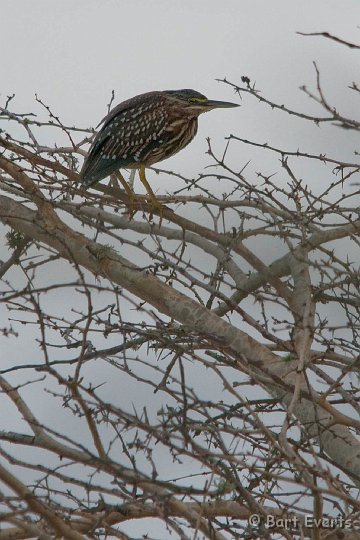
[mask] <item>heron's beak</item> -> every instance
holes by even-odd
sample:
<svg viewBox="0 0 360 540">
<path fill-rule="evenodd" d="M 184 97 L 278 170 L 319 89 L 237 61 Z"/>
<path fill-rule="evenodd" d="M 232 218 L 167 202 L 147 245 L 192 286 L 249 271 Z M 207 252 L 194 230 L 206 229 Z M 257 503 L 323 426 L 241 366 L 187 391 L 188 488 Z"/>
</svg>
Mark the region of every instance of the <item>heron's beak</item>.
<svg viewBox="0 0 360 540">
<path fill-rule="evenodd" d="M 235 104 L 230 102 L 221 101 L 211 100 L 206 100 L 208 101 L 203 104 L 205 108 L 231 108 L 240 106 L 239 104 Z"/>
</svg>

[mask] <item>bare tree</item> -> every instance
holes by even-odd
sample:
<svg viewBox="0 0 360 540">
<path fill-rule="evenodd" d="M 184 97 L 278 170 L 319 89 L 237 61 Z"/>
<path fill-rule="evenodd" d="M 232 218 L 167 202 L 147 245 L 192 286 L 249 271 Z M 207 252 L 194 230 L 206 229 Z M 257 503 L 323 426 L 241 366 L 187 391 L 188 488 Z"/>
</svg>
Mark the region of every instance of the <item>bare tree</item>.
<svg viewBox="0 0 360 540">
<path fill-rule="evenodd" d="M 1 329 L 4 339 L 12 340 L 14 350 L 25 331 L 38 347 L 13 358 L 2 358 L 0 380 L 2 408 L 10 413 L 2 422 L 0 476 L 0 540 L 31 538 L 208 538 L 216 540 L 240 538 L 358 538 L 360 469 L 358 368 L 360 316 L 359 279 L 359 162 L 357 152 L 352 160 L 249 140 L 231 134 L 226 148 L 254 146 L 276 157 L 279 177 L 247 167 L 231 167 L 226 152 L 219 157 L 209 142 L 209 154 L 215 167 L 192 180 L 155 168 L 165 179 L 169 174 L 179 189 L 157 198 L 163 204 L 162 221 L 143 195 L 137 195 L 135 215 L 129 216 L 127 193 L 100 184 L 85 193 L 77 183 L 79 167 L 94 131 L 66 126 L 38 99 L 49 119 L 13 111 L 12 95 L 0 109 L 3 128 L 0 137 L 0 214 L 10 255 L 1 263 L 1 300 L 9 322 Z M 297 111 L 266 98 L 246 75 L 238 85 L 226 81 L 241 99 L 246 95 L 296 121 L 330 125 L 336 134 L 340 128 L 360 132 L 360 121 L 345 116 L 327 100 L 316 65 L 316 90 L 302 89 L 320 107 L 318 116 Z M 302 169 L 309 163 L 327 179 L 315 189 L 302 178 Z M 66 142 L 60 147 L 42 143 L 54 132 Z M 211 189 L 209 179 L 221 181 L 221 196 Z M 52 422 L 46 421 L 48 410 L 54 411 Z"/>
</svg>

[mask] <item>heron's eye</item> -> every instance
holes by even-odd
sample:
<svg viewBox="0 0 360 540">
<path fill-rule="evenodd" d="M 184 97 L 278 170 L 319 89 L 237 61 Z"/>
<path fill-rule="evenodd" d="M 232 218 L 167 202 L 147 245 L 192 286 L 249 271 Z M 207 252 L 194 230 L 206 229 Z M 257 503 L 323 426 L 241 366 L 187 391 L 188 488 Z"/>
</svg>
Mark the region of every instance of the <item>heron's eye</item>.
<svg viewBox="0 0 360 540">
<path fill-rule="evenodd" d="M 207 99 L 205 98 L 196 97 L 192 97 L 188 99 L 189 103 L 199 104 L 203 104 L 207 102 Z"/>
</svg>

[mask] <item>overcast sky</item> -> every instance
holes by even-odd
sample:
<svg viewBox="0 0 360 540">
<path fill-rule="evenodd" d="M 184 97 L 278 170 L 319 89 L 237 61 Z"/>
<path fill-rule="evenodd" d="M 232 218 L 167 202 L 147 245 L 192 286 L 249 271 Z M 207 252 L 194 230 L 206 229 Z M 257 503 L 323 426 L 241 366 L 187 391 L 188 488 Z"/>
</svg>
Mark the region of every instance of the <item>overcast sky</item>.
<svg viewBox="0 0 360 540">
<path fill-rule="evenodd" d="M 303 83 L 314 89 L 315 79 L 313 61 L 317 62 L 328 99 L 344 113 L 358 119 L 358 96 L 346 88 L 359 74 L 359 52 L 319 37 L 302 37 L 297 32 L 327 31 L 348 40 L 360 43 L 360 2 L 356 0 L 195 0 L 63 0 L 58 2 L 46 0 L 1 0 L 1 42 L 0 103 L 4 103 L 7 95 L 16 93 L 16 98 L 10 105 L 17 112 L 37 111 L 44 119 L 44 112 L 33 99 L 36 92 L 66 124 L 85 127 L 96 126 L 104 114 L 113 89 L 116 103 L 142 92 L 155 89 L 194 88 L 212 98 L 239 101 L 229 87 L 214 80 L 223 77 L 240 84 L 242 75 L 247 75 L 268 98 L 303 111 L 325 114 L 298 89 Z M 206 137 L 210 136 L 217 151 L 222 153 L 225 143 L 224 138 L 231 133 L 260 142 L 268 142 L 290 150 L 302 149 L 313 153 L 321 151 L 353 160 L 354 149 L 359 149 L 358 135 L 324 125 L 319 128 L 308 123 L 271 110 L 249 96 L 243 96 L 240 108 L 214 111 L 201 117 L 198 137 L 185 150 L 161 165 L 190 176 L 199 173 L 208 163 Z M 253 169 L 273 172 L 278 165 L 277 155 L 271 163 L 267 154 L 234 144 L 228 157 L 239 170 L 251 157 Z M 301 177 L 315 190 L 323 188 L 329 180 L 327 172 L 302 161 Z M 161 176 L 150 176 L 158 192 L 171 191 L 172 185 L 166 184 Z M 273 260 L 272 244 L 267 243 L 261 245 L 263 260 Z M 52 130 L 49 140 L 41 141 L 47 144 L 59 143 L 59 132 Z M 2 313 L 2 319 L 6 320 L 8 313 Z M 24 347 L 29 347 L 25 338 Z"/>
<path fill-rule="evenodd" d="M 229 87 L 214 80 L 223 77 L 240 85 L 243 74 L 249 76 L 268 98 L 301 110 L 322 112 L 300 92 L 299 87 L 304 84 L 314 87 L 315 79 L 313 61 L 317 61 L 329 99 L 346 114 L 358 117 L 358 103 L 347 87 L 359 74 L 360 53 L 319 37 L 301 37 L 297 32 L 326 31 L 360 44 L 360 2 L 356 0 L 60 0 L 0 0 L 1 38 L 0 105 L 4 104 L 7 95 L 17 93 L 10 107 L 17 112 L 42 112 L 33 99 L 36 92 L 66 124 L 83 127 L 96 126 L 104 115 L 113 89 L 116 103 L 148 90 L 192 88 L 214 99 L 238 100 Z M 162 165 L 188 175 L 195 174 L 208 164 L 206 137 L 210 136 L 219 152 L 224 148 L 224 137 L 232 133 L 260 142 L 271 142 L 287 148 L 321 152 L 325 149 L 335 155 L 341 150 L 341 156 L 353 157 L 353 150 L 360 147 L 354 135 L 338 130 L 337 139 L 325 125 L 319 128 L 275 114 L 251 98 L 244 97 L 240 108 L 216 111 L 201 117 L 198 138 L 184 151 Z M 233 149 L 230 159 L 240 165 L 253 156 L 249 148 Z M 29 346 L 25 336 L 32 333 L 24 328 L 25 340 L 17 340 L 18 352 Z M 161 193 L 165 188 L 156 177 L 156 187 Z M 9 346 L 12 359 L 16 359 L 16 351 Z M 265 158 L 255 166 L 264 166 Z M 56 139 L 43 142 L 54 144 Z M 7 314 L 2 313 L 2 319 L 6 320 Z"/>
<path fill-rule="evenodd" d="M 360 42 L 360 3 L 356 0 L 180 0 L 62 0 L 58 2 L 46 0 L 1 0 L 1 39 L 2 47 L 0 97 L 2 104 L 8 94 L 17 93 L 11 108 L 19 112 L 32 111 L 44 116 L 44 111 L 33 101 L 36 92 L 65 123 L 85 127 L 96 126 L 104 115 L 113 89 L 116 103 L 142 92 L 157 89 L 193 88 L 215 99 L 231 100 L 235 97 L 229 87 L 214 80 L 223 77 L 240 85 L 242 75 L 247 75 L 267 97 L 301 110 L 321 112 L 298 88 L 304 84 L 314 88 L 315 79 L 313 61 L 318 63 L 329 99 L 344 112 L 354 116 L 358 110 L 358 98 L 345 87 L 353 80 L 355 68 L 359 60 L 359 52 L 318 37 L 302 37 L 296 32 L 328 31 L 349 40 Z M 210 136 L 215 149 L 220 153 L 224 147 L 224 137 L 232 133 L 254 140 L 297 148 L 303 142 L 304 150 L 324 151 L 336 153 L 339 146 L 352 157 L 355 139 L 347 133 L 339 133 L 339 140 L 324 126 L 321 134 L 312 135 L 313 126 L 272 111 L 245 95 L 240 108 L 214 111 L 200 117 L 199 136 L 186 150 L 167 161 L 166 166 L 188 175 L 195 174 L 208 164 L 206 137 Z M 238 146 L 229 152 L 229 159 L 234 158 L 239 168 L 255 155 L 251 149 Z M 156 176 L 154 190 L 165 191 L 161 179 Z M 54 139 L 40 142 L 62 144 L 54 130 Z M 262 155 L 262 166 L 268 159 Z"/>
<path fill-rule="evenodd" d="M 240 83 L 240 76 L 245 75 L 257 81 L 260 88 L 276 100 L 294 104 L 303 99 L 298 89 L 299 85 L 314 82 L 312 61 L 316 59 L 323 72 L 324 82 L 337 89 L 337 85 L 348 81 L 359 53 L 319 38 L 303 38 L 296 31 L 328 31 L 348 39 L 360 42 L 359 22 L 360 6 L 358 0 L 180 0 L 62 0 L 58 2 L 49 0 L 1 0 L 1 40 L 2 46 L 0 99 L 13 92 L 17 95 L 16 105 L 19 109 L 34 108 L 33 99 L 36 92 L 67 122 L 85 126 L 95 126 L 101 119 L 113 89 L 116 103 L 147 90 L 162 89 L 193 88 L 213 98 L 229 99 L 233 97 L 230 89 L 214 81 L 225 76 L 232 82 Z M 206 136 L 218 133 L 221 125 L 223 135 L 240 127 L 250 135 L 255 135 L 264 130 L 267 136 L 269 126 L 252 122 L 252 105 L 245 102 L 242 109 L 214 112 L 201 118 L 202 146 Z"/>
</svg>

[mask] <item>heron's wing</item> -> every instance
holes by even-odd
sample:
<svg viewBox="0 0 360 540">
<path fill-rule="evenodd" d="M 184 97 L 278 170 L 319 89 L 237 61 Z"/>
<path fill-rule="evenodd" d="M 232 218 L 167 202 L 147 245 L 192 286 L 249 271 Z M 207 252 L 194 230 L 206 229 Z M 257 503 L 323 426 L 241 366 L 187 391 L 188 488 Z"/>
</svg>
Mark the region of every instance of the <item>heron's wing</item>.
<svg viewBox="0 0 360 540">
<path fill-rule="evenodd" d="M 160 113 L 154 103 L 155 94 L 161 94 L 152 92 L 145 95 L 135 97 L 117 106 L 104 118 L 102 127 L 96 136 L 82 170 L 81 175 L 82 182 L 86 185 L 90 185 L 104 178 L 120 168 L 132 167 L 142 163 L 152 149 L 159 147 L 167 137 L 166 130 L 166 116 Z"/>
<path fill-rule="evenodd" d="M 149 92 L 135 96 L 129 99 L 122 102 L 113 108 L 101 121 L 98 126 L 102 125 L 102 128 L 105 128 L 108 123 L 115 117 L 120 115 L 128 111 L 132 111 L 136 110 L 141 112 L 141 106 L 146 106 L 153 101 L 156 97 L 161 96 L 162 92 L 160 91 L 153 91 Z"/>
<path fill-rule="evenodd" d="M 105 133 L 101 130 L 97 135 L 93 142 L 93 144 L 87 157 L 83 165 L 80 175 L 81 181 L 88 186 L 95 183 L 114 171 L 115 169 L 108 173 L 106 172 L 112 160 L 106 159 L 102 152 L 110 138 L 110 135 Z"/>
</svg>

